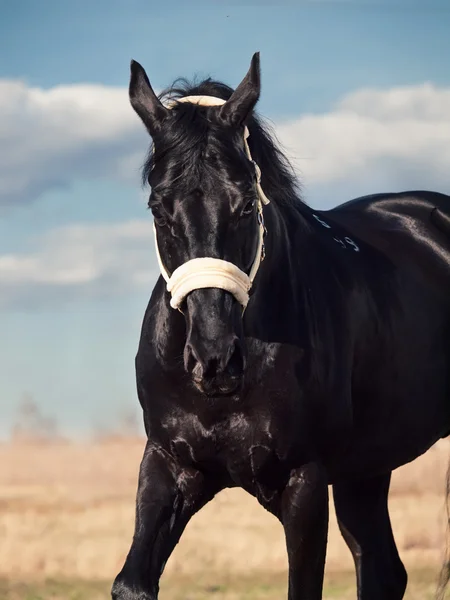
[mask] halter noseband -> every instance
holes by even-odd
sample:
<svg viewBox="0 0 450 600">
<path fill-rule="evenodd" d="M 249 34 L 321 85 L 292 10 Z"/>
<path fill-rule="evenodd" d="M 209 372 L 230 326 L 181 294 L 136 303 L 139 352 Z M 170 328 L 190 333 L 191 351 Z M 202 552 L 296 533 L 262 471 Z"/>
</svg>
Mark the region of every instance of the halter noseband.
<svg viewBox="0 0 450 600">
<path fill-rule="evenodd" d="M 176 269 L 170 276 L 162 261 L 158 246 L 156 227 L 153 225 L 157 258 L 161 273 L 167 284 L 167 291 L 171 293 L 170 305 L 177 310 L 185 297 L 193 290 L 203 288 L 220 288 L 232 293 L 245 311 L 249 298 L 249 292 L 264 256 L 264 237 L 266 232 L 263 216 L 263 206 L 270 203 L 261 186 L 261 172 L 258 165 L 253 161 L 247 140 L 250 131 L 245 126 L 244 135 L 244 145 L 247 156 L 254 165 L 256 173 L 257 182 L 256 184 L 258 197 L 257 204 L 259 231 L 257 251 L 249 275 L 230 262 L 225 260 L 208 257 L 191 259 Z M 179 102 L 189 102 L 206 106 L 217 106 L 225 104 L 225 100 L 210 96 L 186 96 L 166 103 L 166 108 L 171 108 Z"/>
</svg>

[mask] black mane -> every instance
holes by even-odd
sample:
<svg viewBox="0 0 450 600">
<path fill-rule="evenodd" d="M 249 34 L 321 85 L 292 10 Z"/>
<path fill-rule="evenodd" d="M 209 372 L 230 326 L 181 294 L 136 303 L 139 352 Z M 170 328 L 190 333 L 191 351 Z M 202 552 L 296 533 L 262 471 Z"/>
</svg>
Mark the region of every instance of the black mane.
<svg viewBox="0 0 450 600">
<path fill-rule="evenodd" d="M 278 204 L 283 206 L 298 206 L 304 204 L 300 194 L 300 186 L 292 166 L 281 150 L 279 143 L 272 128 L 253 112 L 247 124 L 250 133 L 249 144 L 253 158 L 260 167 L 262 174 L 262 185 L 268 197 Z M 209 78 L 197 83 L 189 81 L 183 78 L 179 78 L 159 95 L 160 100 L 167 101 L 190 95 L 208 95 L 217 97 L 227 100 L 233 92 L 232 88 L 222 83 Z M 192 155 L 192 162 L 195 162 L 194 149 L 196 142 L 204 138 L 207 132 L 207 127 L 195 131 L 194 139 L 190 138 L 189 142 L 181 135 L 174 133 L 174 137 L 169 146 L 174 147 L 178 144 L 183 144 L 187 147 L 182 149 L 184 156 Z M 192 112 L 199 109 L 186 105 L 180 105 L 178 120 L 181 133 L 192 119 Z M 144 184 L 148 181 L 148 176 L 158 158 L 153 152 L 153 144 L 143 167 L 142 177 Z"/>
</svg>

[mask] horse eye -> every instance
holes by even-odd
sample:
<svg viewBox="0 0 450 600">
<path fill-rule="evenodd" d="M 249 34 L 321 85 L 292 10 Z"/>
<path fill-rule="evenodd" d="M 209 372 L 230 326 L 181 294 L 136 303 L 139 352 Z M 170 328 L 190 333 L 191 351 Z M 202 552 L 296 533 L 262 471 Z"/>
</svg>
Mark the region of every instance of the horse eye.
<svg viewBox="0 0 450 600">
<path fill-rule="evenodd" d="M 163 226 L 166 224 L 166 220 L 163 214 L 161 207 L 157 205 L 153 205 L 151 206 L 150 206 L 153 216 L 155 220 L 158 225 Z"/>
<path fill-rule="evenodd" d="M 249 215 L 253 214 L 254 209 L 255 205 L 255 200 L 253 199 L 246 204 L 242 212 L 243 215 Z"/>
</svg>

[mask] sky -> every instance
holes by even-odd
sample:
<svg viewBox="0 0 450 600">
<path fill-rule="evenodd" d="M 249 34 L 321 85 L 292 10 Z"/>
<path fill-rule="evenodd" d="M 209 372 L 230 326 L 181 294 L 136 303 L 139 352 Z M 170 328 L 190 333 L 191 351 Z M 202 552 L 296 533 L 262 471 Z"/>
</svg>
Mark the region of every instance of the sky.
<svg viewBox="0 0 450 600">
<path fill-rule="evenodd" d="M 450 192 L 450 3 L 446 1 L 383 0 L 227 1 L 79 0 L 18 0 L 0 6 L 0 436 L 8 436 L 24 397 L 32 397 L 44 414 L 56 419 L 63 433 L 76 436 L 118 426 L 124 415 L 140 415 L 135 388 L 134 362 L 143 314 L 158 274 L 151 230 L 151 214 L 146 208 L 148 190 L 140 185 L 140 170 L 150 139 L 127 101 L 130 59 L 142 63 L 154 88 L 161 91 L 178 77 L 211 76 L 236 88 L 247 71 L 253 52 L 261 52 L 262 94 L 256 110 L 270 121 L 301 181 L 305 202 L 323 210 L 365 193 L 422 189 Z"/>
</svg>

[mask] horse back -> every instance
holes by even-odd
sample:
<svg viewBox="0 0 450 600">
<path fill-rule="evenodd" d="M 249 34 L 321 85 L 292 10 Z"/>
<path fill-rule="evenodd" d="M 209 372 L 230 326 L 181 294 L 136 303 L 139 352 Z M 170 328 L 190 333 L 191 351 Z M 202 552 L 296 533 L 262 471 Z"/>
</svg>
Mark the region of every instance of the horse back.
<svg viewBox="0 0 450 600">
<path fill-rule="evenodd" d="M 450 196 L 436 192 L 420 191 L 406 191 L 408 192 L 370 195 L 357 198 L 322 213 L 329 219 L 343 227 L 354 237 L 383 253 L 392 263 L 431 285 L 441 295 L 445 294 L 450 299 Z"/>
</svg>

